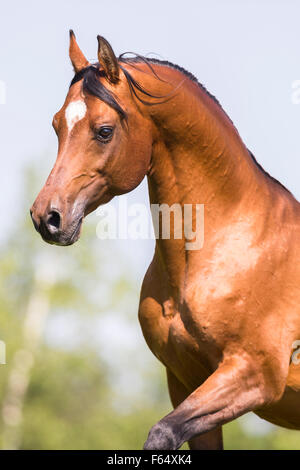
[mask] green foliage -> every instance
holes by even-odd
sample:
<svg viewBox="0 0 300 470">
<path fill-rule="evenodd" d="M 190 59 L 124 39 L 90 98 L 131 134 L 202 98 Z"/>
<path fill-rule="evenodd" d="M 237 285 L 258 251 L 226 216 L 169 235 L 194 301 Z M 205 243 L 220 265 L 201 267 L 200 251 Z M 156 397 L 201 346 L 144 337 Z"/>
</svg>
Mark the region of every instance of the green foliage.
<svg viewBox="0 0 300 470">
<path fill-rule="evenodd" d="M 239 419 L 224 426 L 224 444 L 226 449 L 238 450 L 242 450 L 246 449 L 251 450 L 299 450 L 300 446 L 300 440 L 299 431 L 293 431 L 275 426 L 270 426 L 270 430 L 263 433 L 261 431 L 261 426 L 265 427 L 265 422 L 257 418 L 254 422 L 256 426 L 251 427 L 251 432 L 248 428 L 247 423 L 251 417 L 253 421 L 253 415 L 247 415 Z"/>
<path fill-rule="evenodd" d="M 49 449 L 128 449 L 141 448 L 154 419 L 160 419 L 159 411 L 140 404 L 128 414 L 116 411 L 112 406 L 110 397 L 111 393 L 109 385 L 106 380 L 107 372 L 98 357 L 91 353 L 86 353 L 82 356 L 77 353 L 58 353 L 44 348 L 32 376 L 24 413 L 24 422 L 22 428 L 23 439 L 22 448 Z"/>
</svg>

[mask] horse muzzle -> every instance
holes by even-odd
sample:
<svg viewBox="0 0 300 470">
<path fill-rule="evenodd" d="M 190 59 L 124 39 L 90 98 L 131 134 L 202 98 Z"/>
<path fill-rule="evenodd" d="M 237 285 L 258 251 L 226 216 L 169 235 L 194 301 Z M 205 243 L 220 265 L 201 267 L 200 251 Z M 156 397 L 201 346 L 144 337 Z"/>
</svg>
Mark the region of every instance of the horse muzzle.
<svg viewBox="0 0 300 470">
<path fill-rule="evenodd" d="M 64 221 L 64 217 L 58 209 L 47 211 L 42 215 L 38 214 L 33 205 L 30 211 L 30 213 L 35 229 L 42 236 L 43 240 L 50 244 L 54 244 L 62 246 L 72 245 L 74 243 L 79 239 L 84 213 L 76 214 L 71 221 Z"/>
</svg>

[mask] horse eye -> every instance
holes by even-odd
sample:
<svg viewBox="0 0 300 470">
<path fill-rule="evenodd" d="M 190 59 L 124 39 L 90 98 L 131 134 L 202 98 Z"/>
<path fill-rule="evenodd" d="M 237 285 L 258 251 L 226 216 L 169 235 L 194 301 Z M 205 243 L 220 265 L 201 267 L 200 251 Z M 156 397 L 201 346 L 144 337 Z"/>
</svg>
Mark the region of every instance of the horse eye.
<svg viewBox="0 0 300 470">
<path fill-rule="evenodd" d="M 113 128 L 108 126 L 103 126 L 97 131 L 96 136 L 96 137 L 99 141 L 103 142 L 107 142 L 111 140 L 113 133 Z"/>
</svg>

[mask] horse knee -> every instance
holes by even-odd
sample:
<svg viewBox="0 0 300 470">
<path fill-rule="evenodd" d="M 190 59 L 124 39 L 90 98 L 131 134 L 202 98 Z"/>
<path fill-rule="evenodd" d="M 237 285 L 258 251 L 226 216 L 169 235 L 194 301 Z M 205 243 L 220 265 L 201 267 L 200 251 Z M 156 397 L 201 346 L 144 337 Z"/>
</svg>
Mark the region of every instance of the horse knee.
<svg viewBox="0 0 300 470">
<path fill-rule="evenodd" d="M 177 444 L 179 441 L 178 437 L 175 431 L 170 424 L 163 421 L 160 421 L 152 427 L 149 433 L 147 440 L 144 445 L 144 450 L 175 450 L 178 448 Z"/>
</svg>

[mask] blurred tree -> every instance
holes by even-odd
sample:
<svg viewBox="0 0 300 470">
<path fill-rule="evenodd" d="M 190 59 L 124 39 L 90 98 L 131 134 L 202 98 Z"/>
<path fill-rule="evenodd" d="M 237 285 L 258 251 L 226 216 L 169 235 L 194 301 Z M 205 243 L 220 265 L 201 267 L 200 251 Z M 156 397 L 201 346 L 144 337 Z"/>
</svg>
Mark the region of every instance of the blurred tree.
<svg viewBox="0 0 300 470">
<path fill-rule="evenodd" d="M 0 368 L 0 409 L 1 413 L 0 446 L 5 449 L 106 448 L 128 448 L 141 447 L 152 424 L 163 414 L 169 410 L 169 405 L 161 384 L 161 375 L 156 376 L 155 384 L 150 387 L 157 402 L 150 401 L 149 410 L 142 400 L 135 400 L 134 406 L 122 405 L 122 390 L 113 389 L 112 384 L 116 371 L 111 371 L 109 358 L 102 361 L 98 345 L 91 338 L 97 317 L 112 311 L 120 311 L 125 307 L 136 303 L 138 289 L 133 283 L 125 263 L 119 258 L 119 271 L 116 276 L 111 273 L 111 249 L 106 241 L 104 250 L 100 250 L 93 225 L 86 222 L 81 243 L 67 248 L 46 245 L 34 231 L 28 212 L 32 195 L 36 188 L 34 171 L 28 170 L 25 180 L 24 214 L 18 222 L 15 231 L 2 246 L 0 265 L 0 338 L 7 343 L 7 365 Z M 64 317 L 63 331 L 78 321 L 82 329 L 71 345 L 58 344 L 46 335 L 52 319 Z M 130 327 L 133 317 L 129 316 L 125 321 Z M 57 330 L 57 334 L 68 337 L 68 333 Z M 120 335 L 116 319 L 115 336 Z"/>
</svg>

